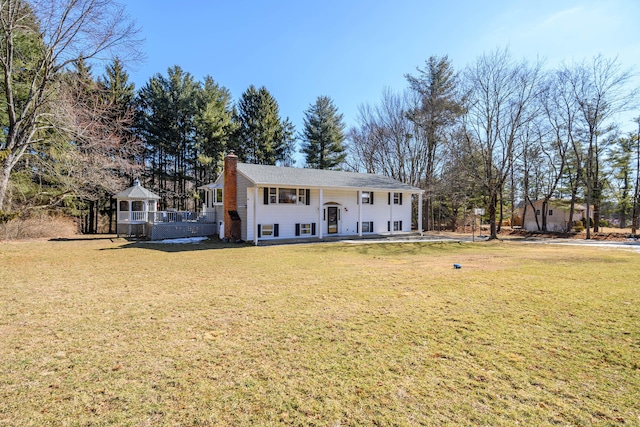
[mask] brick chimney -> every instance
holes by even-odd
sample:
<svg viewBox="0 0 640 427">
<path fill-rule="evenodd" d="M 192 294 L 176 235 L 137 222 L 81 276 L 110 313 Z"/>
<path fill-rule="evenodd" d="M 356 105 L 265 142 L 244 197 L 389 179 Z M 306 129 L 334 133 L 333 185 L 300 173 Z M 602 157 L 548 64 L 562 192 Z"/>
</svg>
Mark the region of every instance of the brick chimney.
<svg viewBox="0 0 640 427">
<path fill-rule="evenodd" d="M 237 210 L 237 169 L 238 157 L 232 152 L 225 157 L 224 164 L 224 196 L 223 200 L 224 216 L 224 238 L 233 241 L 241 240 L 241 222 Z"/>
</svg>

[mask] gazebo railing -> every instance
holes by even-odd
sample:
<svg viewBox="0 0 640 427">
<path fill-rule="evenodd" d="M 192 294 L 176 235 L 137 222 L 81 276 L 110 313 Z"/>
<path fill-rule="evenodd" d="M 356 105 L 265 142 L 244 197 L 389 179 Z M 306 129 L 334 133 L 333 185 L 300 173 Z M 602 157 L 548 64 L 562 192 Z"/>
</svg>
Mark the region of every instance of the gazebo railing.
<svg viewBox="0 0 640 427">
<path fill-rule="evenodd" d="M 118 215 L 118 222 L 147 222 L 147 216 L 148 212 L 142 211 L 120 211 Z"/>
</svg>

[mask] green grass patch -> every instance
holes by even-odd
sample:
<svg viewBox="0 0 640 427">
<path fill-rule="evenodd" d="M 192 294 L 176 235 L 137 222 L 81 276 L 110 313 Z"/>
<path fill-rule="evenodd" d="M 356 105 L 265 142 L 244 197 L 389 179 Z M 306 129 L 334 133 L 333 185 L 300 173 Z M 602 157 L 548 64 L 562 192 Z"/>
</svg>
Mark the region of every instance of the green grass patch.
<svg viewBox="0 0 640 427">
<path fill-rule="evenodd" d="M 300 425 L 310 426 L 563 425 L 640 425 L 640 293 L 638 289 L 640 254 L 623 250 L 498 242 L 467 244 L 448 243 L 324 244 L 261 247 L 207 244 L 171 246 L 103 240 L 88 241 L 4 243 L 0 246 L 0 425 L 40 426 L 161 425 L 189 426 Z"/>
</svg>

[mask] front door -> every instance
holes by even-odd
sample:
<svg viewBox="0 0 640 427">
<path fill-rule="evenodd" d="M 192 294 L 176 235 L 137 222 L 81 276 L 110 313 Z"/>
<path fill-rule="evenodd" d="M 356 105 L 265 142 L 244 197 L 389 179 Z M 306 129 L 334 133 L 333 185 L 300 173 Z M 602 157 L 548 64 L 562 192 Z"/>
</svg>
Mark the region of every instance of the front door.
<svg viewBox="0 0 640 427">
<path fill-rule="evenodd" d="M 334 234 L 338 233 L 338 207 L 328 207 L 327 210 L 327 223 L 328 227 L 327 232 L 329 234 Z"/>
</svg>

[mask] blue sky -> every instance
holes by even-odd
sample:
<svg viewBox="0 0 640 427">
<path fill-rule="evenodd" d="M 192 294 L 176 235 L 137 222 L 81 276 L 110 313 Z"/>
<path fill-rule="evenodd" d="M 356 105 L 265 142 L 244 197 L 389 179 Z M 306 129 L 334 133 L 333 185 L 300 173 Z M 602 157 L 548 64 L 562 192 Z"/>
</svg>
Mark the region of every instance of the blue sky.
<svg viewBox="0 0 640 427">
<path fill-rule="evenodd" d="M 289 116 L 297 130 L 301 131 L 304 112 L 321 94 L 331 97 L 349 126 L 355 125 L 359 104 L 377 104 L 385 86 L 400 92 L 406 87 L 404 74 L 413 73 L 431 55 L 448 55 L 457 70 L 461 70 L 483 53 L 508 46 L 514 58 L 545 59 L 548 68 L 564 62 L 582 61 L 601 53 L 608 57 L 617 56 L 624 67 L 635 67 L 640 57 L 640 0 L 543 0 L 443 1 L 411 0 L 375 1 L 325 0 L 321 2 L 278 0 L 270 1 L 224 0 L 128 0 L 127 11 L 140 27 L 146 59 L 128 70 L 132 80 L 140 89 L 156 72 L 166 76 L 168 68 L 176 64 L 199 80 L 208 75 L 230 91 L 236 101 L 251 84 L 266 87 L 278 101 L 282 118 Z"/>
</svg>

